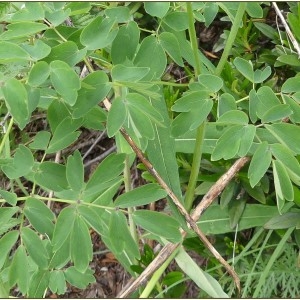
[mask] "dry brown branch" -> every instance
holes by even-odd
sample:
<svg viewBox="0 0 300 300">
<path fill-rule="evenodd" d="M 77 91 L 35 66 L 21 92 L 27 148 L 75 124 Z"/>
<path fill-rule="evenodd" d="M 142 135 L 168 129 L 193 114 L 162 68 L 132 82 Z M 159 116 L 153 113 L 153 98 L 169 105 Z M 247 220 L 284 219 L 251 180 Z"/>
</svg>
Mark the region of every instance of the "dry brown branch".
<svg viewBox="0 0 300 300">
<path fill-rule="evenodd" d="M 186 221 L 189 228 L 192 228 L 197 235 L 203 242 L 209 250 L 221 264 L 225 267 L 228 272 L 233 278 L 237 287 L 238 291 L 240 291 L 240 281 L 237 275 L 234 270 L 223 258 L 208 240 L 205 235 L 200 229 L 182 204 L 170 188 L 155 169 L 151 163 L 147 160 L 142 152 L 128 134 L 124 128 L 121 128 L 120 131 L 122 135 L 145 166 L 150 174 L 154 177 L 160 186 L 167 192 L 169 196 L 180 212 L 185 218 Z M 104 104 L 109 111 L 111 105 L 108 99 L 104 99 Z"/>
<path fill-rule="evenodd" d="M 250 159 L 249 157 L 242 157 L 236 161 L 226 173 L 220 177 L 218 181 L 213 185 L 203 198 L 200 203 L 192 214 L 192 217 L 195 222 L 197 221 L 204 211 L 223 190 L 226 186 L 237 173 Z M 154 271 L 158 269 L 164 262 L 180 245 L 180 243 L 174 244 L 170 243 L 165 245 L 157 256 L 135 281 L 130 281 L 130 284 L 124 287 L 124 288 L 118 296 L 118 298 L 124 298 L 133 292 L 141 285 L 152 275 Z M 218 259 L 221 262 L 223 259 L 223 265 L 228 264 L 220 255 L 210 243 L 204 235 L 204 241 L 201 237 L 201 239 L 215 257 L 220 256 Z M 239 279 L 237 276 L 238 284 L 237 286 L 240 292 L 239 285 Z M 187 234 L 182 231 L 183 238 Z M 205 244 L 207 240 L 208 244 Z"/>
</svg>

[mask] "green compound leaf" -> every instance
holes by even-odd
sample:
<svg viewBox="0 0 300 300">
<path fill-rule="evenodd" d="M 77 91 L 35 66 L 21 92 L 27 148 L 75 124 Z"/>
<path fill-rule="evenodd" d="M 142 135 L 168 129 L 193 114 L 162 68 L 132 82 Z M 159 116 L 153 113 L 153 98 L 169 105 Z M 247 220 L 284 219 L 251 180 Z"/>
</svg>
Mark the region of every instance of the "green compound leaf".
<svg viewBox="0 0 300 300">
<path fill-rule="evenodd" d="M 74 118 L 79 118 L 84 116 L 106 97 L 111 88 L 109 83 L 108 76 L 102 71 L 95 71 L 84 78 L 81 83 L 81 87 L 78 93 L 77 101 L 73 107 L 73 112 L 72 114 Z"/>
<path fill-rule="evenodd" d="M 25 203 L 24 212 L 24 213 L 26 217 L 34 228 L 36 230 L 41 234 L 45 235 L 46 234 L 51 240 L 53 233 L 54 229 L 54 225 L 53 220 L 54 222 L 55 217 L 53 213 L 45 203 L 40 200 L 32 198 L 28 198 Z"/>
<path fill-rule="evenodd" d="M 74 228 L 74 224 L 76 217 L 76 208 L 74 207 L 65 207 L 60 213 L 57 219 L 57 220 L 54 231 L 52 242 L 53 248 L 53 252 L 55 252 L 61 248 L 68 239 L 70 235 Z"/>
<path fill-rule="evenodd" d="M 237 200 L 236 198 L 235 201 L 230 202 L 229 206 L 228 207 L 228 214 L 230 221 L 230 226 L 233 230 L 237 226 L 241 218 L 245 208 L 246 203 L 246 199 L 242 199 L 244 198 Z"/>
<path fill-rule="evenodd" d="M 161 44 L 163 48 L 177 65 L 183 67 L 183 62 L 180 48 L 179 43 L 176 37 L 173 33 L 168 32 L 164 32 L 159 35 L 159 39 Z M 154 4 L 163 4 L 161 3 L 151 3 Z"/>
<path fill-rule="evenodd" d="M 70 260 L 70 235 L 68 235 L 68 236 L 59 249 L 55 251 L 53 251 L 48 268 L 50 269 L 57 268 L 55 269 L 60 269 L 66 266 L 67 262 L 68 264 Z"/>
<path fill-rule="evenodd" d="M 30 60 L 30 56 L 29 56 L 28 52 L 27 52 L 19 46 L 13 43 L 4 41 L 0 41 L 0 63 L 3 64 L 7 64 L 15 62 L 25 62 Z"/>
<path fill-rule="evenodd" d="M 28 82 L 28 84 L 34 87 L 36 87 L 44 83 L 49 76 L 50 74 L 50 69 L 48 64 L 44 61 L 39 61 L 33 66 L 29 73 Z"/>
<path fill-rule="evenodd" d="M 61 2 L 60 5 L 55 6 L 55 5 L 51 6 L 51 8 L 46 10 L 45 12 L 45 16 L 48 21 L 54 26 L 57 26 L 64 22 L 70 15 L 71 13 L 71 9 L 67 9 L 63 6 L 65 6 L 65 3 Z M 46 8 L 49 8 L 50 4 L 49 6 Z"/>
<path fill-rule="evenodd" d="M 281 143 L 291 150 L 293 152 L 297 154 L 300 154 L 300 143 L 299 126 L 292 124 L 283 123 L 273 124 L 271 125 L 265 124 L 265 128 Z"/>
<path fill-rule="evenodd" d="M 78 131 L 74 131 L 76 130 L 82 125 L 83 121 L 83 119 L 75 119 L 75 120 L 70 117 L 67 117 L 59 123 L 54 132 L 48 148 L 46 152 L 47 153 L 52 153 L 56 152 L 65 148 L 71 144 L 77 139 L 80 134 L 80 132 Z"/>
<path fill-rule="evenodd" d="M 158 79 L 161 77 L 165 70 L 167 62 L 166 56 L 162 46 L 159 43 L 155 37 L 151 35 L 145 38 L 141 43 L 138 51 L 134 60 L 134 64 L 139 67 L 146 67 L 150 68 L 149 73 L 142 80 L 153 80 Z"/>
<path fill-rule="evenodd" d="M 69 267 L 68 269 L 64 271 L 65 279 L 72 285 L 80 289 L 83 289 L 87 287 L 90 283 L 94 283 L 96 281 L 93 275 L 93 271 L 91 269 L 87 269 L 84 273 L 80 272 L 74 267 Z"/>
<path fill-rule="evenodd" d="M 133 213 L 133 218 L 136 224 L 140 225 L 143 228 L 153 234 L 163 238 L 173 243 L 181 242 L 182 238 L 179 230 L 180 224 L 176 219 L 165 214 L 159 212 L 144 210 L 138 210 Z"/>
<path fill-rule="evenodd" d="M 33 44 L 22 44 L 22 48 L 28 52 L 33 60 L 36 61 L 40 60 L 47 56 L 51 51 L 51 47 L 45 43 L 38 39 L 33 42 Z"/>
<path fill-rule="evenodd" d="M 161 121 L 163 121 L 163 118 L 159 111 L 155 109 L 147 99 L 143 96 L 139 94 L 135 93 L 128 93 L 126 96 L 126 104 L 130 111 L 133 107 L 138 110 L 140 114 L 142 114 L 148 118 L 156 123 L 161 125 Z"/>
<path fill-rule="evenodd" d="M 200 86 L 204 88 L 207 92 L 211 93 L 215 93 L 221 89 L 223 85 L 223 80 L 219 77 L 215 75 L 209 74 L 200 74 L 198 77 L 198 82 Z"/>
<path fill-rule="evenodd" d="M 300 107 L 298 103 L 292 98 L 288 96 L 283 94 L 283 99 L 285 103 L 287 103 L 292 111 L 292 113 L 289 117 L 292 122 L 295 123 L 300 123 Z"/>
<path fill-rule="evenodd" d="M 250 124 L 245 126 L 241 125 L 234 125 L 226 130 L 218 140 L 215 148 L 212 154 L 212 160 L 216 161 L 222 158 L 225 159 L 230 159 L 237 155 L 242 156 L 246 155 L 250 148 L 255 134 L 256 129 L 255 126 Z"/>
<path fill-rule="evenodd" d="M 71 189 L 75 191 L 79 191 L 83 188 L 84 184 L 84 168 L 82 158 L 79 151 L 77 150 L 76 150 L 73 155 L 68 157 L 67 161 L 66 170 L 66 177 L 68 182 Z"/>
<path fill-rule="evenodd" d="M 26 254 L 25 247 L 21 244 L 15 252 L 9 269 L 9 275 L 8 273 L 9 281 L 9 285 L 12 286 L 17 285 L 22 294 L 26 294 L 28 290 L 29 286 L 29 281 L 30 277 L 29 270 L 28 258 Z"/>
<path fill-rule="evenodd" d="M 293 227 L 297 227 L 299 223 L 300 217 L 300 213 L 298 212 L 289 212 L 282 215 L 279 215 L 274 217 L 265 224 L 264 227 L 266 229 L 274 229 L 272 230 L 280 229 L 284 229 Z"/>
<path fill-rule="evenodd" d="M 289 93 L 300 92 L 300 76 L 295 76 L 297 77 L 288 78 L 283 84 L 281 90 L 282 93 Z"/>
<path fill-rule="evenodd" d="M 263 16 L 263 10 L 260 4 L 255 2 L 248 2 L 247 5 L 246 10 L 250 17 L 255 18 L 262 18 Z"/>
<path fill-rule="evenodd" d="M 283 164 L 287 171 L 290 178 L 296 185 L 300 185 L 300 166 L 299 162 L 294 156 L 292 152 L 285 146 L 281 144 L 272 144 L 271 147 L 271 151 L 275 158 Z"/>
<path fill-rule="evenodd" d="M 274 181 L 276 193 L 280 199 L 284 199 L 288 201 L 293 201 L 294 197 L 294 193 L 292 184 L 288 175 L 287 171 L 285 167 L 281 162 L 277 160 L 273 160 L 273 165 Z"/>
<path fill-rule="evenodd" d="M 268 169 L 271 163 L 272 155 L 269 146 L 267 142 L 262 142 L 257 148 L 250 162 L 249 168 L 248 171 L 248 176 L 250 180 L 250 184 L 252 188 L 257 185 Z"/>
<path fill-rule="evenodd" d="M 66 177 L 66 167 L 62 165 L 52 162 L 44 162 L 39 165 L 39 166 L 38 170 L 35 175 L 34 178 L 35 182 L 42 187 L 46 188 L 47 189 L 59 192 L 59 191 L 66 190 L 68 187 L 68 183 Z"/>
<path fill-rule="evenodd" d="M 43 20 L 44 16 L 45 16 L 43 7 L 41 3 L 35 2 L 26 2 L 25 4 L 24 2 L 24 7 L 12 15 L 11 20 L 15 22 L 18 21 L 32 21 Z"/>
<path fill-rule="evenodd" d="M 135 82 L 140 80 L 147 75 L 150 70 L 148 67 L 129 67 L 119 64 L 113 67 L 111 71 L 111 74 L 113 81 L 126 81 Z"/>
<path fill-rule="evenodd" d="M 167 193 L 157 184 L 148 184 L 141 187 L 139 187 L 120 196 L 114 201 L 115 206 L 122 208 L 126 208 L 136 206 L 140 206 L 145 205 L 163 198 L 167 196 Z"/>
<path fill-rule="evenodd" d="M 161 18 L 165 16 L 168 11 L 170 6 L 170 2 L 145 2 L 144 5 L 145 10 L 148 14 L 152 16 Z"/>
<path fill-rule="evenodd" d="M 217 123 L 232 124 L 243 125 L 247 125 L 249 121 L 247 114 L 241 111 L 237 110 L 232 110 L 228 111 L 221 115 L 217 121 Z"/>
<path fill-rule="evenodd" d="M 19 235 L 18 231 L 14 230 L 12 231 L 11 231 L 2 236 L 0 240 L 1 253 L 0 260 L 0 268 L 2 269 L 3 266 L 7 257 L 13 246 L 16 242 L 19 236 Z"/>
<path fill-rule="evenodd" d="M 126 60 L 130 61 L 133 59 L 139 43 L 140 31 L 136 22 L 131 21 L 126 24 L 119 27 L 119 30 L 115 38 L 112 43 L 111 48 L 111 55 L 113 64 L 115 65 L 124 63 Z M 126 45 L 126 47 L 123 46 Z"/>
<path fill-rule="evenodd" d="M 3 199 L 12 206 L 15 206 L 17 202 L 17 195 L 14 193 L 3 190 L 0 189 L 0 194 Z"/>
<path fill-rule="evenodd" d="M 71 259 L 74 264 L 75 268 L 82 273 L 86 271 L 93 256 L 92 242 L 91 239 L 88 227 L 85 222 L 81 217 L 77 215 L 74 222 L 72 231 L 71 232 L 70 241 Z"/>
<path fill-rule="evenodd" d="M 27 251 L 30 257 L 41 269 L 45 269 L 48 265 L 48 261 L 49 257 L 45 247 L 38 235 L 32 230 L 28 228 L 25 227 L 21 229 L 21 236 Z"/>
<path fill-rule="evenodd" d="M 129 21 L 131 17 L 130 13 L 130 9 L 126 6 L 119 6 L 115 7 L 107 8 L 105 11 L 106 16 L 107 16 L 112 19 L 114 19 L 119 23 L 124 23 Z"/>
<path fill-rule="evenodd" d="M 30 280 L 29 290 L 28 293 L 28 297 L 33 298 L 41 298 L 44 296 L 45 292 L 49 286 L 50 274 L 49 270 L 42 270 L 38 269 L 32 276 Z"/>
<path fill-rule="evenodd" d="M 228 208 L 223 209 L 218 205 L 212 205 L 205 211 L 201 218 L 197 223 L 200 228 L 206 235 L 215 234 L 221 234 L 231 232 L 233 232 L 237 229 L 232 229 L 230 226 L 230 219 L 228 213 Z M 274 216 L 278 215 L 278 211 L 277 207 L 259 204 L 247 204 L 239 222 L 238 231 L 255 227 L 261 227 Z M 194 232 L 192 235 L 195 236 Z"/>
<path fill-rule="evenodd" d="M 51 133 L 48 131 L 39 131 L 35 136 L 33 142 L 29 144 L 29 146 L 31 149 L 46 150 L 48 146 L 51 137 Z"/>
<path fill-rule="evenodd" d="M 113 100 L 112 105 L 108 113 L 107 122 L 107 133 L 109 137 L 110 137 L 114 136 L 123 125 L 126 119 L 127 115 L 127 111 L 126 106 L 124 102 L 121 97 L 118 97 Z"/>
<path fill-rule="evenodd" d="M 8 177 L 11 179 L 15 179 L 26 175 L 31 171 L 34 164 L 34 160 L 33 156 L 31 152 L 27 147 L 23 145 L 19 145 L 14 156 L 13 161 L 11 164 L 5 165 L 2 166 L 2 170 L 6 175 Z"/>
<path fill-rule="evenodd" d="M 239 72 L 246 78 L 252 82 L 254 82 L 254 76 L 253 65 L 251 61 L 248 61 L 242 58 L 238 57 L 236 57 L 233 62 Z"/>
<path fill-rule="evenodd" d="M 288 104 L 280 104 L 272 107 L 267 111 L 265 113 L 261 118 L 262 122 L 266 123 L 278 121 L 283 119 L 293 114 L 293 112 Z"/>
<path fill-rule="evenodd" d="M 139 109 L 138 109 L 134 106 L 129 106 L 127 121 L 125 122 L 127 126 L 125 127 L 128 131 L 129 129 L 129 134 L 133 133 L 133 137 L 134 135 L 139 139 L 148 139 L 152 140 L 154 137 L 154 131 L 153 126 L 149 118 L 142 114 L 141 113 Z"/>
<path fill-rule="evenodd" d="M 255 70 L 254 75 L 254 83 L 261 83 L 263 82 L 271 75 L 272 71 L 270 66 L 268 66 L 262 70 Z"/>
<path fill-rule="evenodd" d="M 98 190 L 102 190 L 101 184 L 109 182 L 114 179 L 116 179 L 123 170 L 124 168 L 124 163 L 126 155 L 124 154 L 112 154 L 108 156 L 99 164 L 99 165 L 92 175 L 87 183 L 85 190 L 85 194 L 90 194 L 97 193 Z"/>
<path fill-rule="evenodd" d="M 209 98 L 209 94 L 205 92 L 199 91 L 194 91 L 183 95 L 182 97 L 178 99 L 172 107 L 172 111 L 181 112 L 187 112 L 192 110 L 198 106 L 200 104 L 201 106 L 201 102 L 205 102 L 206 99 Z"/>
<path fill-rule="evenodd" d="M 139 257 L 139 251 L 138 246 L 132 237 L 128 228 L 128 224 L 124 214 L 119 211 L 113 211 L 110 217 L 108 233 L 112 251 L 120 254 L 125 251 L 125 252 L 129 252 L 129 257 L 132 257 L 133 253 L 135 257 Z"/>
<path fill-rule="evenodd" d="M 48 26 L 42 23 L 36 22 L 31 22 L 27 21 L 29 22 L 18 22 L 11 24 L 7 25 L 7 31 L 3 32 L 0 36 L 0 40 L 10 40 L 18 38 L 26 37 L 27 38 L 32 35 L 44 30 L 45 30 L 49 27 Z"/>
<path fill-rule="evenodd" d="M 76 44 L 72 41 L 67 41 L 51 48 L 51 52 L 50 53 L 44 60 L 46 62 L 50 64 L 51 62 L 56 60 L 66 62 L 70 67 L 74 66 L 84 58 L 87 52 L 86 48 L 79 50 Z"/>
<path fill-rule="evenodd" d="M 62 96 L 66 103 L 72 106 L 76 103 L 78 92 L 81 86 L 80 82 L 79 77 L 73 69 L 66 63 L 62 61 L 57 60 L 50 63 L 50 79 L 56 91 Z"/>
<path fill-rule="evenodd" d="M 172 12 L 168 14 L 163 18 L 163 22 L 164 22 L 175 31 L 182 31 L 188 29 L 189 24 L 188 23 L 188 15 L 186 12 L 182 12 L 176 11 L 177 12 Z"/>
<path fill-rule="evenodd" d="M 172 125 L 172 135 L 174 136 L 178 136 L 182 135 L 187 132 L 195 129 L 206 119 L 211 110 L 213 106 L 213 102 L 212 99 L 205 99 L 200 102 L 200 100 L 198 104 L 198 105 L 194 107 L 194 108 L 187 112 L 183 112 L 180 114 L 173 120 Z"/>
<path fill-rule="evenodd" d="M 115 23 L 115 19 L 107 18 L 103 19 L 103 16 L 98 16 L 89 24 L 82 30 L 80 37 L 80 41 L 83 45 L 87 47 L 88 50 L 92 50 L 101 49 L 110 45 L 116 36 L 118 31 L 118 29 L 114 27 Z"/>
<path fill-rule="evenodd" d="M 56 293 L 60 295 L 64 294 L 65 293 L 67 288 L 65 279 L 64 272 L 61 270 L 54 270 L 50 272 L 49 287 L 52 292 L 52 293 Z"/>
<path fill-rule="evenodd" d="M 28 96 L 27 91 L 24 85 L 18 80 L 14 78 L 10 78 L 12 79 L 7 80 L 2 88 L 3 93 L 8 110 L 21 130 L 26 126 L 29 120 Z"/>
</svg>

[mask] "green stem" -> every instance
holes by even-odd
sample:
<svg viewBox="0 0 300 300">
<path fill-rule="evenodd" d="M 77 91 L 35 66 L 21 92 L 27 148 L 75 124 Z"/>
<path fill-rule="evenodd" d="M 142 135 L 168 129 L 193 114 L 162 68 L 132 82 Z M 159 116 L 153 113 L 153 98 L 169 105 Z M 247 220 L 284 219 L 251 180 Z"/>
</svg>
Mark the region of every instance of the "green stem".
<svg viewBox="0 0 300 300">
<path fill-rule="evenodd" d="M 201 64 L 200 59 L 198 53 L 198 47 L 196 33 L 194 23 L 194 19 L 191 2 L 187 2 L 186 4 L 188 17 L 189 29 L 188 27 L 189 35 L 193 52 L 195 61 L 195 69 L 194 67 L 195 77 L 197 77 L 201 72 Z"/>
<path fill-rule="evenodd" d="M 202 148 L 204 139 L 206 123 L 205 121 L 198 127 L 196 135 L 196 142 L 194 151 L 193 156 L 193 162 L 192 164 L 190 176 L 187 189 L 185 196 L 185 206 L 188 212 L 192 207 L 192 206 L 194 199 L 194 193 L 199 173 L 202 155 Z"/>
<path fill-rule="evenodd" d="M 177 247 L 168 258 L 161 266 L 161 267 L 154 272 L 152 276 L 147 285 L 141 294 L 139 298 L 148 298 L 150 294 L 162 275 L 170 263 L 175 257 L 176 256 L 178 251 L 181 248 Z"/>
<path fill-rule="evenodd" d="M 244 14 L 246 7 L 247 3 L 245 2 L 240 2 L 234 21 L 230 31 L 230 33 L 224 49 L 220 60 L 215 71 L 215 75 L 220 75 L 223 69 L 231 50 L 233 44 L 236 38 L 237 33 Z"/>
<path fill-rule="evenodd" d="M 205 120 L 197 129 L 196 138 L 195 148 L 193 154 L 193 161 L 191 169 L 191 172 L 186 193 L 185 198 L 185 206 L 188 212 L 191 208 L 194 200 L 194 193 L 199 173 L 202 155 L 202 148 L 204 139 L 206 122 Z M 187 9 L 189 20 L 189 34 L 194 55 L 195 61 L 195 78 L 200 74 L 200 68 L 201 62 L 198 53 L 198 48 L 196 34 L 194 24 L 194 19 L 192 10 L 192 6 L 190 2 L 187 2 Z"/>
<path fill-rule="evenodd" d="M 126 154 L 124 172 L 124 178 L 125 192 L 129 192 L 132 188 L 131 187 L 131 177 L 129 161 L 129 156 L 130 155 Z M 133 238 L 136 242 L 138 245 L 138 238 L 136 230 L 136 226 L 134 221 L 132 215 L 134 211 L 134 208 L 130 207 L 129 209 L 128 207 L 128 219 L 130 232 Z"/>
<path fill-rule="evenodd" d="M 5 143 L 9 136 L 11 129 L 13 125 L 13 119 L 12 117 L 9 123 L 8 127 L 1 142 L 0 147 L 0 154 L 2 153 L 4 145 L 5 145 Z"/>
</svg>

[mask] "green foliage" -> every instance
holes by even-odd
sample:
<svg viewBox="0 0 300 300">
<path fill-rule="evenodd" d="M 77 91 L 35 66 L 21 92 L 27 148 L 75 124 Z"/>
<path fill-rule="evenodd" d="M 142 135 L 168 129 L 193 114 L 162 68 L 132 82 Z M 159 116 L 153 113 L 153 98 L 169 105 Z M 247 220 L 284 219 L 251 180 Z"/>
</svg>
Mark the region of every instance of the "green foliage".
<svg viewBox="0 0 300 300">
<path fill-rule="evenodd" d="M 163 245 L 169 242 L 184 244 L 196 238 L 164 188 L 144 168 L 142 176 L 147 182 L 134 187 L 129 174 L 136 155 L 119 133 L 126 131 L 135 150 L 140 149 L 151 163 L 150 170 L 157 172 L 183 205 L 194 208 L 205 194 L 239 157 L 249 156 L 251 160 L 220 193 L 219 199 L 204 212 L 197 224 L 206 235 L 220 236 L 259 227 L 276 231 L 276 247 L 273 254 L 260 255 L 268 243 L 266 239 L 254 264 L 252 254 L 244 255 L 235 267 L 242 279 L 248 275 L 243 295 L 297 297 L 299 282 L 296 271 L 288 272 L 283 263 L 289 266 L 296 255 L 293 247 L 284 244 L 294 229 L 299 229 L 300 141 L 300 83 L 298 55 L 290 48 L 286 33 L 265 23 L 269 3 L 212 3 L 148 2 L 142 3 L 52 2 L 0 3 L 1 30 L 0 35 L 0 204 L 0 296 L 12 296 L 17 289 L 23 297 L 40 298 L 53 293 L 61 295 L 66 292 L 68 283 L 82 290 L 96 280 L 90 264 L 93 259 L 93 244 L 90 232 L 94 231 L 123 267 L 134 277 L 155 259 L 153 249 L 144 247 L 144 253 L 140 253 L 141 242 L 147 238 Z M 185 290 L 184 281 L 190 279 L 209 297 L 228 297 L 234 294 L 225 276 L 205 270 L 194 262 L 182 246 L 175 258 L 181 271 L 165 272 L 151 296 L 182 297 Z M 87 175 L 86 156 L 79 145 L 81 134 L 89 130 L 104 131 L 117 147 L 117 152 L 106 156 L 92 172 Z M 202 52 L 202 44 L 198 50 L 196 37 L 192 30 L 197 22 L 208 28 L 217 19 L 232 23 L 231 31 L 224 29 L 212 52 L 224 49 L 220 61 L 208 59 Z M 288 3 L 287 21 L 296 38 L 300 40 L 299 4 Z M 165 211 L 153 211 L 144 206 L 162 199 L 166 200 Z M 253 242 L 246 240 L 238 248 L 243 252 Z M 260 47 L 261 39 L 267 39 L 268 47 Z M 277 270 L 272 264 L 278 256 L 280 264 Z M 261 274 L 259 279 L 252 274 L 255 267 Z M 284 250 L 289 253 L 291 257 L 279 253 Z M 187 236 L 183 238 L 182 231 L 187 230 Z M 53 209 L 54 201 L 60 209 Z"/>
</svg>

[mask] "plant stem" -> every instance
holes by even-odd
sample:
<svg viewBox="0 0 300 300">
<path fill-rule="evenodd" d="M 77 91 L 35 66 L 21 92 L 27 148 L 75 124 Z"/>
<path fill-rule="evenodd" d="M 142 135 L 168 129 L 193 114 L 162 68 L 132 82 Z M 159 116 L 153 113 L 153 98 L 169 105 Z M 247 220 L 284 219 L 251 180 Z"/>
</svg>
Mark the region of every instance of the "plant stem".
<svg viewBox="0 0 300 300">
<path fill-rule="evenodd" d="M 185 206 L 188 212 L 192 207 L 192 206 L 194 199 L 194 193 L 200 169 L 202 154 L 202 148 L 204 139 L 206 123 L 205 121 L 198 127 L 196 135 L 195 148 L 193 154 L 193 161 L 189 180 L 187 190 L 185 196 Z"/>
<path fill-rule="evenodd" d="M 0 147 L 0 154 L 2 153 L 4 145 L 5 145 L 5 143 L 9 136 L 11 129 L 13 125 L 13 119 L 12 117 L 9 123 L 8 127 L 1 142 Z"/>
<path fill-rule="evenodd" d="M 168 258 L 160 267 L 157 271 L 154 272 L 152 276 L 147 285 L 141 294 L 139 298 L 148 298 L 150 294 L 154 287 L 157 283 L 160 278 L 170 263 L 175 257 L 176 256 L 179 249 L 179 247 L 177 247 L 175 251 L 172 252 L 172 253 Z"/>
<path fill-rule="evenodd" d="M 234 21 L 230 31 L 230 33 L 224 49 L 220 60 L 215 71 L 215 75 L 220 75 L 223 69 L 231 50 L 232 46 L 234 42 L 241 22 L 246 8 L 247 3 L 245 2 L 240 2 Z"/>
<path fill-rule="evenodd" d="M 191 2 L 187 2 L 186 5 L 188 17 L 189 26 L 188 30 L 192 48 L 194 56 L 195 62 L 195 69 L 194 67 L 195 77 L 197 77 L 201 72 L 201 64 L 198 53 L 198 49 L 196 33 L 194 23 L 194 19 L 193 15 L 192 6 Z"/>
<path fill-rule="evenodd" d="M 192 165 L 191 172 L 186 193 L 185 198 L 185 206 L 188 212 L 191 208 L 194 200 L 194 193 L 199 173 L 202 155 L 202 148 L 204 139 L 206 122 L 205 120 L 198 128 L 196 133 L 196 137 L 195 148 L 193 154 L 193 160 Z M 192 6 L 190 2 L 187 2 L 186 7 L 187 5 L 187 10 L 189 21 L 189 34 L 194 55 L 195 61 L 195 67 L 194 72 L 196 77 L 200 74 L 201 70 L 200 68 L 201 64 L 200 59 L 198 54 L 198 50 L 196 34 L 194 24 L 194 19 L 192 10 Z"/>
<path fill-rule="evenodd" d="M 131 186 L 131 177 L 129 161 L 129 156 L 130 155 L 126 154 L 124 172 L 124 179 L 125 191 L 128 192 L 132 189 Z M 138 245 L 138 238 L 136 230 L 136 226 L 133 220 L 132 213 L 133 215 L 134 209 L 135 208 L 131 207 L 129 208 L 128 209 L 128 219 L 130 232 L 133 238 L 136 242 Z"/>
</svg>

